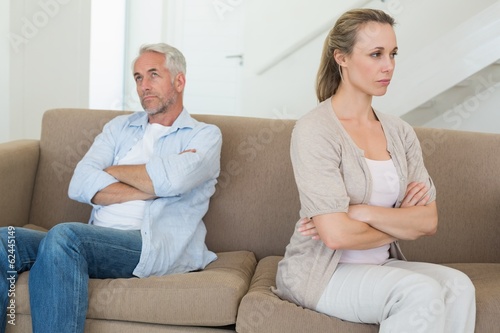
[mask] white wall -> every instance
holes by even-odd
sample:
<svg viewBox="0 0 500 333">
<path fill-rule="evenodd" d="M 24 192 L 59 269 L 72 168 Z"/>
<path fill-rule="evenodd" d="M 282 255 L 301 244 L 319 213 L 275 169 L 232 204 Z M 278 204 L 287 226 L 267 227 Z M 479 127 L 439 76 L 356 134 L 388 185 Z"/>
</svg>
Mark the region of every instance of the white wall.
<svg viewBox="0 0 500 333">
<path fill-rule="evenodd" d="M 139 49 L 141 45 L 145 44 L 162 42 L 166 40 L 166 29 L 165 31 L 166 18 L 170 16 L 167 13 L 167 5 L 168 1 L 156 0 L 126 0 L 127 4 L 127 15 L 126 19 L 127 25 L 125 40 L 124 77 L 124 109 L 131 110 L 142 110 L 136 91 L 135 83 L 133 79 L 131 64 L 136 57 Z"/>
<path fill-rule="evenodd" d="M 215 6 L 216 2 L 204 0 L 196 0 L 184 1 L 176 1 L 182 5 L 183 19 L 175 24 L 181 28 L 177 45 L 185 55 L 187 63 L 187 69 L 186 88 L 184 98 L 186 108 L 192 113 L 207 114 L 241 115 L 241 73 L 244 60 L 237 56 L 243 54 L 243 34 L 245 15 L 245 3 L 232 1 L 233 5 L 228 5 L 221 7 Z"/>
<path fill-rule="evenodd" d="M 247 28 L 245 39 L 249 42 L 245 51 L 248 71 L 254 73 L 261 74 L 278 62 L 289 53 L 304 45 L 312 39 L 330 29 L 339 15 L 349 9 L 363 6 L 371 1 L 367 0 L 334 1 L 328 0 L 311 0 L 305 4 L 303 0 L 275 0 L 271 1 L 261 0 L 252 0 L 247 3 Z"/>
<path fill-rule="evenodd" d="M 11 139 L 22 138 L 39 138 L 42 118 L 44 111 L 51 108 L 66 107 L 88 107 L 89 59 L 90 11 L 90 2 L 86 0 L 18 0 L 10 2 L 10 36 L 12 41 L 10 50 L 11 70 L 10 81 Z"/>
<path fill-rule="evenodd" d="M 7 142 L 10 138 L 10 91 L 9 87 L 10 63 L 10 55 L 9 48 L 10 50 L 9 40 L 6 38 L 0 38 L 0 74 L 0 94 L 0 142 Z M 0 36 L 8 36 L 10 25 L 9 15 L 10 11 L 10 5 L 9 1 L 2 1 L 0 4 Z"/>
<path fill-rule="evenodd" d="M 400 10 L 394 15 L 398 23 L 395 28 L 398 39 L 399 50 L 396 65 L 396 70 L 387 94 L 383 97 L 376 100 L 374 104 L 376 108 L 395 115 L 400 116 L 412 110 L 455 85 L 500 58 L 500 2 L 496 0 L 478 0 L 474 1 L 460 0 L 442 0 L 438 1 L 430 0 L 401 0 Z"/>
<path fill-rule="evenodd" d="M 273 109 L 287 109 L 288 116 L 299 117 L 317 104 L 314 91 L 315 77 L 320 59 L 324 38 L 336 19 L 347 7 L 345 3 L 319 0 L 311 0 L 305 7 L 297 8 L 300 0 L 288 1 L 273 1 L 255 0 L 249 3 L 250 10 L 247 15 L 247 32 L 245 40 L 245 51 L 246 65 L 244 78 L 243 99 L 244 114 L 266 117 L 274 117 Z M 400 51 L 397 60 L 396 72 L 387 95 L 374 100 L 374 106 L 381 111 L 398 115 L 410 111 L 410 100 L 415 107 L 451 85 L 460 81 L 482 66 L 477 60 L 482 52 L 485 57 L 492 57 L 481 45 L 480 35 L 494 35 L 496 31 L 483 30 L 474 22 L 471 30 L 454 35 L 452 39 L 446 39 L 449 33 L 475 15 L 497 4 L 499 0 L 479 0 L 474 2 L 463 0 L 386 0 L 385 2 L 377 1 L 363 2 L 367 7 L 383 9 L 395 17 L 398 23 L 396 29 Z M 268 61 L 286 53 L 294 46 L 299 46 L 297 51 L 273 67 L 269 68 L 275 61 Z M 313 36 L 318 35 L 306 44 L 304 37 L 307 31 Z M 451 71 L 443 72 L 443 66 L 453 66 Z M 321 27 L 328 30 L 318 34 Z M 303 41 L 293 45 L 294 39 Z M 425 91 L 428 96 L 423 96 L 420 91 Z M 467 42 L 474 46 L 467 49 Z M 490 58 L 483 63 L 492 63 Z M 272 24 L 261 24 L 267 20 Z M 355 7 L 360 4 L 349 3 Z"/>
<path fill-rule="evenodd" d="M 5 73 L 10 71 L 16 75 L 2 75 L 5 97 L 1 99 L 0 115 L 3 119 L 0 140 L 4 141 L 20 138 L 39 138 L 42 115 L 47 109 L 60 107 L 141 110 L 132 75 L 131 64 L 142 44 L 164 42 L 177 46 L 183 51 L 185 46 L 188 59 L 188 85 L 185 102 L 197 113 L 238 113 L 236 105 L 237 95 L 241 90 L 226 82 L 222 83 L 233 90 L 223 89 L 216 90 L 219 96 L 214 96 L 215 88 L 212 83 L 222 77 L 216 67 L 209 68 L 221 60 L 230 64 L 230 70 L 239 69 L 238 60 L 226 60 L 225 55 L 214 60 L 213 55 L 220 50 L 220 45 L 201 44 L 208 33 L 207 20 L 211 20 L 214 35 L 219 32 L 226 33 L 216 38 L 228 45 L 238 40 L 239 35 L 234 36 L 233 27 L 238 25 L 241 12 L 233 12 L 234 8 L 219 8 L 209 1 L 202 14 L 200 8 L 182 0 L 113 0 L 114 8 L 110 8 L 110 2 L 79 0 L 11 0 L 1 4 L 0 11 L 7 19 L 1 21 L 0 27 L 5 27 L 5 36 L 9 31 L 13 45 L 1 49 L 11 53 L 0 54 Z M 221 99 L 225 100 L 225 109 L 219 108 Z M 234 82 L 239 82 L 239 78 L 229 75 Z M 207 104 L 207 94 L 213 99 Z M 209 50 L 212 58 L 206 56 Z M 184 16 L 184 10 L 190 11 Z M 233 38 L 227 40 L 229 34 Z"/>
<path fill-rule="evenodd" d="M 124 80 L 124 72 L 126 68 L 124 64 L 125 53 L 126 9 L 126 3 L 122 0 L 91 0 L 91 7 L 90 62 L 89 68 L 90 72 L 89 83 L 89 108 L 96 109 L 104 109 L 123 110 Z"/>
<path fill-rule="evenodd" d="M 224 2 L 201 0 L 170 0 L 166 1 L 147 0 L 147 3 L 130 0 L 128 9 L 127 50 L 128 54 L 125 67 L 126 109 L 141 109 L 130 72 L 130 62 L 134 59 L 141 44 L 146 43 L 166 42 L 178 48 L 186 56 L 187 66 L 187 82 L 184 97 L 184 103 L 189 112 L 201 114 L 218 114 L 239 115 L 240 106 L 240 74 L 241 68 L 238 58 L 225 58 L 228 56 L 242 53 L 242 37 L 244 14 L 244 3 L 228 5 Z M 151 22 L 148 26 L 143 22 Z"/>
<path fill-rule="evenodd" d="M 118 76 L 114 86 L 111 78 L 106 85 L 115 90 L 123 84 L 122 107 L 126 109 L 141 109 L 136 94 L 130 66 L 141 44 L 163 41 L 179 47 L 188 57 L 188 83 L 185 103 L 193 106 L 193 112 L 230 113 L 230 108 L 218 108 L 217 98 L 228 98 L 241 92 L 241 109 L 235 104 L 233 114 L 260 117 L 297 118 L 316 105 L 314 83 L 323 41 L 329 28 L 348 5 L 358 6 L 368 1 L 336 2 L 325 0 L 312 0 L 305 6 L 302 0 L 251 1 L 237 0 L 208 0 L 202 9 L 183 0 L 125 0 L 127 8 L 126 17 L 128 24 L 123 42 L 124 56 L 115 66 L 124 66 L 123 83 Z M 104 97 L 97 94 L 89 95 L 90 65 L 91 2 L 87 0 L 11 0 L 0 3 L 0 31 L 8 31 L 9 40 L 0 42 L 0 67 L 2 71 L 0 95 L 0 141 L 19 138 L 39 138 L 42 113 L 49 108 L 66 107 L 89 107 L 89 96 Z M 462 54 L 448 54 L 448 46 L 442 47 L 419 61 L 421 67 L 415 68 L 412 61 L 426 43 L 435 42 L 456 25 L 484 9 L 490 8 L 499 0 L 454 1 L 408 0 L 373 1 L 396 17 L 400 50 L 398 69 L 405 66 L 416 72 L 435 66 L 435 59 L 458 59 Z M 221 79 L 221 72 L 206 65 L 216 63 L 213 57 L 225 46 L 218 59 L 230 53 L 239 53 L 239 48 L 244 48 L 244 61 L 241 88 Z M 376 103 L 387 106 L 397 98 L 405 98 L 398 89 L 408 88 L 402 84 L 398 87 L 398 70 L 388 95 Z M 119 108 L 114 99 L 92 102 L 92 107 Z M 483 121 L 486 128 L 497 109 L 494 103 L 482 103 L 480 107 L 489 108 L 490 115 Z M 221 32 L 228 44 L 209 44 L 213 33 Z M 241 36 L 234 31 L 244 21 L 246 32 Z M 217 89 L 209 83 L 217 81 L 225 81 Z M 215 97 L 209 104 L 203 95 Z M 278 65 L 272 66 L 280 57 L 286 57 Z M 299 51 L 289 54 L 290 50 L 297 47 Z M 491 31 L 484 27 L 486 34 L 496 33 Z M 467 58 L 470 63 L 474 64 L 474 58 Z M 442 75 L 438 70 L 434 70 L 435 75 Z M 120 56 L 115 49 L 114 57 Z M 432 33 L 440 31 L 441 36 Z M 232 49 L 226 45 L 238 46 Z"/>
<path fill-rule="evenodd" d="M 262 75 L 247 72 L 243 79 L 243 94 L 242 98 L 243 112 L 244 116 L 285 119 L 295 119 L 317 105 L 314 87 L 316 72 L 319 65 L 319 56 L 321 52 L 324 38 L 323 35 L 316 38 L 306 46 L 286 58 L 278 65 L 268 70 Z"/>
<path fill-rule="evenodd" d="M 478 89 L 474 94 L 466 96 L 463 102 L 454 106 L 435 119 L 422 126 L 427 127 L 448 129 L 492 133 L 500 133 L 500 77 L 487 77 L 486 81 L 493 84 L 484 84 L 481 90 Z"/>
<path fill-rule="evenodd" d="M 254 0 L 247 3 L 246 29 L 245 34 L 245 64 L 243 82 L 243 94 L 242 98 L 243 114 L 247 116 L 278 118 L 297 118 L 316 105 L 316 99 L 314 89 L 315 76 L 318 68 L 324 39 L 339 15 L 348 9 L 365 4 L 369 1 L 334 2 L 327 0 L 311 0 L 305 6 L 302 0 L 282 0 L 276 1 Z"/>
</svg>

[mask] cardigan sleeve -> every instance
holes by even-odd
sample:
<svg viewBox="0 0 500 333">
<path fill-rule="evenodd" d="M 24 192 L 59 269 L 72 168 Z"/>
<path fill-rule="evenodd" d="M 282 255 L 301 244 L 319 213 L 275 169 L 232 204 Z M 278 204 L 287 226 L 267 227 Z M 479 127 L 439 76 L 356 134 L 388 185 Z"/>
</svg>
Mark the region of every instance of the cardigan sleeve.
<svg viewBox="0 0 500 333">
<path fill-rule="evenodd" d="M 349 200 L 340 167 L 341 161 L 341 152 L 340 145 L 336 144 L 324 127 L 317 123 L 314 118 L 303 118 L 297 122 L 292 134 L 290 153 L 294 172 L 295 179 L 298 189 L 301 206 L 300 216 L 305 217 L 311 217 L 324 214 L 339 212 L 348 212 Z"/>
<path fill-rule="evenodd" d="M 429 189 L 430 198 L 429 203 L 436 200 L 436 189 L 434 184 L 424 164 L 421 146 L 417 136 L 413 128 L 408 124 L 404 122 L 405 130 L 405 137 L 406 157 L 408 169 L 408 182 L 416 181 L 419 182 L 424 182 Z"/>
</svg>

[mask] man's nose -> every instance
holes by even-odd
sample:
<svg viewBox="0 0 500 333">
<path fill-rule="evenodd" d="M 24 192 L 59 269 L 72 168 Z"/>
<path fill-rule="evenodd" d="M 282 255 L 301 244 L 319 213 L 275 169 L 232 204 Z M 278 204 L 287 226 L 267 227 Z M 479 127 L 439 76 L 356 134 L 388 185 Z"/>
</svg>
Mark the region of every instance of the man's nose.
<svg viewBox="0 0 500 333">
<path fill-rule="evenodd" d="M 139 88 L 144 92 L 149 91 L 151 87 L 150 82 L 148 78 L 144 78 L 140 81 L 139 86 Z"/>
</svg>

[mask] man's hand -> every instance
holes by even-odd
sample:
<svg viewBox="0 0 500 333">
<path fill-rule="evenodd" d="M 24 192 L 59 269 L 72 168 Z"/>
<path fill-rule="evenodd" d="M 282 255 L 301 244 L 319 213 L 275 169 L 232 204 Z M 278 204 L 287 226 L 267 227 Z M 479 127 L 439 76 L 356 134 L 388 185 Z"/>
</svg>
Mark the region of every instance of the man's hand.
<svg viewBox="0 0 500 333">
<path fill-rule="evenodd" d="M 137 165 L 114 165 L 109 167 L 104 170 L 112 176 L 121 182 L 131 186 L 143 192 L 153 195 L 155 195 L 155 193 L 152 181 L 146 169 L 145 164 L 141 164 Z M 195 153 L 197 149 L 189 149 L 182 151 L 179 155 L 186 153 Z"/>
<path fill-rule="evenodd" d="M 147 172 L 144 164 L 139 165 L 115 165 L 109 167 L 104 170 L 119 181 L 135 188 L 139 190 L 148 194 L 154 195 L 155 194 L 153 185 L 152 181 Z"/>
<path fill-rule="evenodd" d="M 179 152 L 179 155 L 182 154 L 189 152 L 194 153 L 196 153 L 196 149 L 188 149 L 184 151 L 183 150 L 180 154 Z"/>
<path fill-rule="evenodd" d="M 93 197 L 92 201 L 94 204 L 105 205 L 135 200 L 146 200 L 155 199 L 156 197 L 151 179 L 147 173 L 145 165 L 141 164 L 142 165 L 114 165 L 106 168 L 104 171 L 111 175 L 119 181 L 119 183 L 112 184 L 99 192 Z M 178 154 L 191 153 L 195 153 L 197 149 L 188 149 Z"/>
</svg>

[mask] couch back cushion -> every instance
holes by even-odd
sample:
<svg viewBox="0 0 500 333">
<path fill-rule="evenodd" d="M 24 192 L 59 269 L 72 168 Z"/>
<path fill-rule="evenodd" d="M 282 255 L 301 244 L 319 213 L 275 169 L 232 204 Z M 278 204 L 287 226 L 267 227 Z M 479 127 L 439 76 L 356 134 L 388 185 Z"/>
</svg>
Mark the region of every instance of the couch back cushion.
<svg viewBox="0 0 500 333">
<path fill-rule="evenodd" d="M 194 115 L 201 121 L 217 125 L 222 130 L 223 140 L 220 174 L 215 194 L 212 198 L 209 210 L 204 219 L 208 230 L 207 245 L 213 251 L 249 250 L 254 252 L 258 259 L 270 255 L 283 255 L 298 217 L 300 205 L 289 156 L 290 137 L 295 121 L 291 120 L 251 118 L 209 115 Z M 417 128 L 427 168 L 437 187 L 439 219 L 439 229 L 436 235 L 409 242 L 402 242 L 403 250 L 408 259 L 441 263 L 450 262 L 500 262 L 500 252 L 497 245 L 500 234 L 500 154 L 496 153 L 500 144 L 500 135 L 422 128 Z M 47 111 L 44 115 L 40 145 L 40 161 L 37 173 L 30 217 L 30 223 L 49 228 L 62 221 L 76 221 L 87 222 L 90 212 L 90 206 L 70 200 L 67 195 L 68 185 L 74 169 L 106 122 L 123 112 L 81 109 L 60 109 Z"/>
<path fill-rule="evenodd" d="M 220 251 L 240 249 L 253 251 L 258 259 L 270 255 L 283 255 L 299 216 L 300 205 L 290 159 L 290 139 L 295 120 L 250 118 L 223 116 L 196 116 L 202 121 L 215 124 L 221 129 L 223 136 L 221 163 L 221 172 L 218 180 L 217 189 L 211 201 L 209 210 L 204 220 L 208 228 L 207 241 L 208 247 Z"/>
<path fill-rule="evenodd" d="M 424 237 L 412 242 L 403 242 L 402 247 L 408 260 L 428 261 L 440 263 L 473 262 L 495 262 L 500 263 L 500 253 L 498 246 L 498 242 L 500 238 L 500 154 L 498 153 L 500 145 L 500 135 L 450 130 L 423 128 L 417 128 L 416 131 L 421 143 L 425 164 L 437 188 L 437 199 L 439 222 L 438 231 L 433 237 Z"/>
<path fill-rule="evenodd" d="M 204 219 L 208 232 L 206 243 L 212 251 L 251 250 L 258 257 L 283 254 L 298 218 L 299 206 L 298 195 L 293 177 L 289 155 L 290 136 L 295 120 L 246 118 L 225 116 L 195 115 L 198 120 L 216 125 L 222 130 L 223 140 L 221 163 L 221 171 L 215 193 L 211 201 L 209 211 Z M 46 111 L 43 118 L 40 148 L 40 161 L 37 174 L 30 218 L 30 222 L 48 229 L 60 222 L 69 221 L 87 222 L 90 214 L 90 206 L 76 202 L 68 198 L 67 192 L 70 179 L 76 165 L 90 147 L 96 135 L 100 133 L 105 123 L 124 112 L 81 109 L 58 109 Z"/>
<path fill-rule="evenodd" d="M 100 133 L 106 122 L 124 112 L 81 109 L 56 109 L 45 112 L 42 121 L 42 129 L 40 143 L 40 158 L 35 182 L 30 215 L 30 223 L 48 229 L 61 222 L 87 222 L 89 218 L 91 209 L 89 205 L 79 203 L 69 199 L 67 191 L 75 167 L 90 147 L 96 135 Z"/>
</svg>

